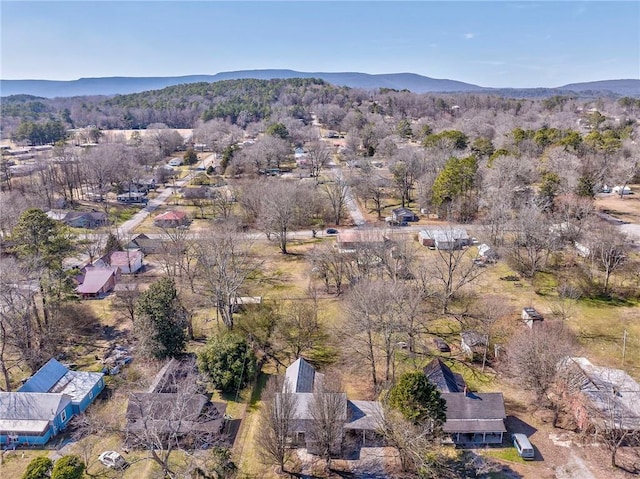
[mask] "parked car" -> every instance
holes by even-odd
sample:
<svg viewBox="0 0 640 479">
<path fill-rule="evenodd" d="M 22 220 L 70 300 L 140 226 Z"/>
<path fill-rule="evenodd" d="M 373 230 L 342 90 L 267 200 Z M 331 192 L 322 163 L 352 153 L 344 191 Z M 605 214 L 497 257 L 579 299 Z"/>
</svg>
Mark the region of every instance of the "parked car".
<svg viewBox="0 0 640 479">
<path fill-rule="evenodd" d="M 122 470 L 128 467 L 129 463 L 124 459 L 122 455 L 115 451 L 106 451 L 101 453 L 99 457 L 99 461 L 105 466 L 114 469 Z"/>
<path fill-rule="evenodd" d="M 535 456 L 535 452 L 533 447 L 528 438 L 525 434 L 519 433 L 512 434 L 512 439 L 514 446 L 518 452 L 519 456 L 526 460 L 533 460 Z"/>
<path fill-rule="evenodd" d="M 338 234 L 338 230 L 333 228 L 330 228 L 326 230 L 326 234 L 331 235 L 333 235 Z"/>
<path fill-rule="evenodd" d="M 443 340 L 439 338 L 435 338 L 434 340 L 434 344 L 435 344 L 437 349 L 441 352 L 451 352 L 450 346 Z"/>
</svg>

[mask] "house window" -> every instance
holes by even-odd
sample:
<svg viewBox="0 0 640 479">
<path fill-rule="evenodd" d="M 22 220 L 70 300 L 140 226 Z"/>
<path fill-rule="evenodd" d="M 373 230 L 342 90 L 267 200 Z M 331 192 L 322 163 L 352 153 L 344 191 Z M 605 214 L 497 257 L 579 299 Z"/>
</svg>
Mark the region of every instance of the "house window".
<svg viewBox="0 0 640 479">
<path fill-rule="evenodd" d="M 63 410 L 60 415 L 61 421 L 61 422 L 65 422 L 67 417 L 66 410 Z"/>
</svg>

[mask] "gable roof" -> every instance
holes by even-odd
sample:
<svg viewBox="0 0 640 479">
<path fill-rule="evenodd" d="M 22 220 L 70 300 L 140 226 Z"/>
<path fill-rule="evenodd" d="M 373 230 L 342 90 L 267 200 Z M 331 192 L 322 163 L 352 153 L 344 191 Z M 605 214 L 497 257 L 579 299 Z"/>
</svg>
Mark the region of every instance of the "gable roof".
<svg viewBox="0 0 640 479">
<path fill-rule="evenodd" d="M 65 394 L 57 393 L 17 392 L 0 392 L 0 430 L 4 433 L 18 432 L 38 434 L 43 432 L 49 427 L 49 423 L 64 409 L 70 404 L 71 398 Z"/>
<path fill-rule="evenodd" d="M 347 407 L 348 421 L 344 426 L 345 429 L 358 430 L 366 430 L 375 431 L 379 429 L 384 416 L 381 403 L 377 401 L 357 401 L 347 400 Z"/>
<path fill-rule="evenodd" d="M 310 364 L 302 358 L 299 358 L 287 368 L 285 375 L 285 383 L 283 386 L 283 392 L 296 393 L 313 393 L 316 373 L 312 365 Z"/>
<path fill-rule="evenodd" d="M 144 417 L 149 419 L 158 420 L 168 420 L 175 419 L 176 412 L 176 402 L 180 396 L 176 393 L 130 393 L 126 414 L 127 419 L 139 419 Z M 180 397 L 182 403 L 179 409 L 180 419 L 194 421 L 199 417 L 205 406 L 208 402 L 208 398 L 202 394 L 194 394 L 187 397 Z"/>
<path fill-rule="evenodd" d="M 434 358 L 423 370 L 425 375 L 430 382 L 435 385 L 440 392 L 447 393 L 462 392 L 466 386 L 466 383 L 461 375 L 452 371 L 440 358 Z"/>
<path fill-rule="evenodd" d="M 44 365 L 18 389 L 18 392 L 36 392 L 45 393 L 50 392 L 54 385 L 68 373 L 69 369 L 54 358 L 52 358 Z"/>
<path fill-rule="evenodd" d="M 113 251 L 110 256 L 110 262 L 111 266 L 118 266 L 129 267 L 129 265 L 134 263 L 138 260 L 142 260 L 143 256 L 142 251 L 138 250 L 129 250 L 125 251 Z"/>
<path fill-rule="evenodd" d="M 174 210 L 172 211 L 168 211 L 159 215 L 154 218 L 154 221 L 179 221 L 184 220 L 187 216 L 185 212 L 178 210 Z"/>
<path fill-rule="evenodd" d="M 443 431 L 450 433 L 493 432 L 506 432 L 504 421 L 506 415 L 502 393 L 441 393 L 446 402 L 446 421 L 443 427 Z"/>
<path fill-rule="evenodd" d="M 295 407 L 294 416 L 299 428 L 301 424 L 300 421 L 312 421 L 314 418 L 312 411 L 316 394 L 312 393 L 295 393 Z M 332 403 L 335 399 L 340 406 L 340 412 L 337 418 L 342 421 L 346 421 L 348 416 L 347 411 L 347 398 L 346 393 L 321 393 L 330 396 Z M 280 393 L 280 397 L 286 393 Z"/>
<path fill-rule="evenodd" d="M 469 236 L 466 230 L 462 228 L 449 228 L 445 229 L 429 229 L 421 230 L 419 233 L 420 238 L 427 239 L 431 239 L 438 242 L 452 242 L 460 240 L 468 240 Z"/>
<path fill-rule="evenodd" d="M 87 268 L 84 275 L 84 280 L 76 289 L 79 294 L 97 294 L 109 280 L 113 276 L 117 273 L 118 267 L 101 267 Z"/>
<path fill-rule="evenodd" d="M 126 428 L 130 433 L 143 432 L 146 424 L 152 423 L 158 432 L 185 434 L 196 432 L 219 433 L 224 421 L 224 416 L 226 409 L 226 403 L 210 403 L 208 397 L 202 394 L 194 394 L 187 396 L 182 396 L 176 393 L 130 393 L 126 412 L 127 424 Z"/>
<path fill-rule="evenodd" d="M 48 362 L 37 371 L 18 391 L 22 393 L 59 393 L 69 397 L 73 403 L 80 403 L 85 397 L 100 380 L 104 375 L 101 373 L 70 370 L 54 358 L 51 358 Z"/>
</svg>

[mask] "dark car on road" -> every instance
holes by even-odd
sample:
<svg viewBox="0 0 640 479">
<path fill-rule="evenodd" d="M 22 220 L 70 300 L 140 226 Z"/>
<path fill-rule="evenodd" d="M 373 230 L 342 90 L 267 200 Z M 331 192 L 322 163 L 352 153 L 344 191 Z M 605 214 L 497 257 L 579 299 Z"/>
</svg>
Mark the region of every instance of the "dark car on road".
<svg viewBox="0 0 640 479">
<path fill-rule="evenodd" d="M 441 352 L 451 352 L 450 346 L 443 340 L 439 338 L 434 338 L 434 343 L 437 349 Z"/>
<path fill-rule="evenodd" d="M 333 228 L 330 228 L 326 230 L 326 234 L 331 235 L 333 235 L 338 234 L 338 230 Z"/>
</svg>

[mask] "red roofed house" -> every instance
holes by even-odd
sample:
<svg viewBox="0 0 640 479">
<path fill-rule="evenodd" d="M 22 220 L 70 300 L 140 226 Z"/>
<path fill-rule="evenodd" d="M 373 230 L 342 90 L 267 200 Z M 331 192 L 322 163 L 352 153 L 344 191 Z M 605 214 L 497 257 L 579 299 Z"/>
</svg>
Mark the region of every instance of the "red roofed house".
<svg viewBox="0 0 640 479">
<path fill-rule="evenodd" d="M 117 266 L 111 267 L 97 267 L 89 266 L 84 269 L 83 275 L 79 277 L 80 284 L 76 289 L 77 293 L 84 298 L 95 298 L 100 297 L 113 290 L 120 276 L 120 271 Z"/>
<path fill-rule="evenodd" d="M 165 228 L 173 228 L 186 225 L 188 222 L 187 214 L 185 212 L 176 210 L 177 211 L 169 211 L 159 215 L 154 218 L 154 226 Z"/>
<path fill-rule="evenodd" d="M 112 267 L 119 267 L 123 274 L 132 274 L 137 272 L 143 267 L 143 253 L 139 250 L 127 250 L 123 251 L 115 251 L 110 254 L 109 263 Z"/>
</svg>

